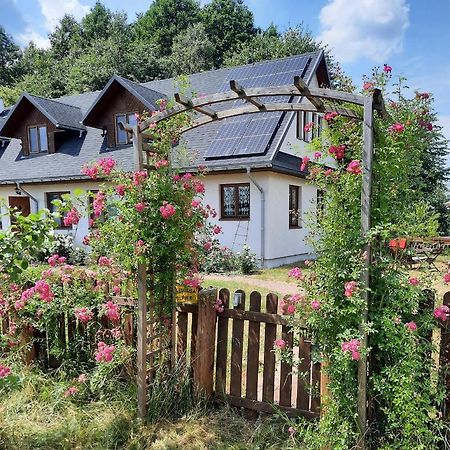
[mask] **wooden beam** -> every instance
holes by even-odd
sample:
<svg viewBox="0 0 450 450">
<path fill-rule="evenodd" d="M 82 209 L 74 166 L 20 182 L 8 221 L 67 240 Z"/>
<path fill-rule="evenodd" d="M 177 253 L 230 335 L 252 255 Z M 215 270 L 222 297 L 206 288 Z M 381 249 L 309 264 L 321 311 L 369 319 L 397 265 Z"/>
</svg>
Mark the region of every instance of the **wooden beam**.
<svg viewBox="0 0 450 450">
<path fill-rule="evenodd" d="M 309 88 L 300 76 L 295 76 L 294 79 L 294 83 L 295 87 L 299 90 L 299 92 L 303 94 L 319 111 L 324 112 L 325 108 L 324 103 L 318 98 L 312 95 L 309 89 Z"/>
<path fill-rule="evenodd" d="M 373 130 L 373 114 L 374 100 L 372 96 L 367 96 L 365 102 L 364 107 L 363 130 L 363 174 L 361 196 L 361 234 L 363 239 L 367 239 L 371 226 L 371 207 L 374 135 Z M 366 448 L 367 419 L 367 391 L 368 361 L 366 356 L 360 358 L 358 366 L 358 423 L 360 430 L 360 438 L 358 444 L 358 448 L 362 450 Z M 363 302 L 363 309 L 361 315 L 360 331 L 361 335 L 361 345 L 363 349 L 367 349 L 368 345 L 367 325 L 370 293 L 371 246 L 369 241 L 364 247 L 364 267 L 361 276 L 361 291 Z"/>
<path fill-rule="evenodd" d="M 192 105 L 192 108 L 183 104 L 179 104 L 167 110 L 160 112 L 146 120 L 142 121 L 139 125 L 141 131 L 146 130 L 152 123 L 156 123 L 169 117 L 179 114 L 188 110 L 229 101 L 233 101 L 240 98 L 238 94 L 233 91 L 213 94 L 204 97 L 192 99 L 188 101 L 188 105 Z M 338 91 L 324 88 L 308 88 L 311 96 L 330 100 L 355 104 L 363 106 L 365 96 L 351 93 Z M 246 96 L 250 98 L 265 96 L 304 96 L 294 85 L 284 86 L 246 89 Z"/>
<path fill-rule="evenodd" d="M 244 89 L 237 81 L 231 79 L 230 83 L 230 87 L 232 91 L 236 92 L 239 96 L 241 98 L 257 107 L 260 111 L 265 109 L 265 105 L 261 102 L 255 98 L 247 96 L 247 95 Z"/>
<path fill-rule="evenodd" d="M 137 386 L 138 408 L 138 418 L 145 421 L 146 411 L 147 387 L 146 359 L 147 351 L 147 323 L 146 319 L 147 315 L 147 308 L 146 265 L 142 263 L 138 263 L 137 271 L 138 291 L 137 325 Z"/>
<path fill-rule="evenodd" d="M 138 125 L 133 125 L 135 126 L 130 127 L 133 135 L 133 143 L 134 157 L 134 161 L 135 171 L 139 171 L 143 170 L 143 143 L 142 134 L 140 130 Z"/>
<path fill-rule="evenodd" d="M 216 119 L 217 117 L 217 112 L 208 106 L 205 105 L 201 106 L 195 106 L 192 102 L 192 101 L 182 94 L 178 93 L 175 93 L 174 95 L 176 102 L 190 109 L 193 109 L 202 114 L 204 114 L 212 118 L 212 119 Z"/>
</svg>

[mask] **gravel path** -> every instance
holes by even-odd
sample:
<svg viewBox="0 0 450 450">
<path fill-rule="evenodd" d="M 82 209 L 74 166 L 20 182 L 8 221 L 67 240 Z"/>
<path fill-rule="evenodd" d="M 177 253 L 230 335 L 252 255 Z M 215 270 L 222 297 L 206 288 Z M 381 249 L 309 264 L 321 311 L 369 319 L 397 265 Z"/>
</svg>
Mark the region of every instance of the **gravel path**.
<svg viewBox="0 0 450 450">
<path fill-rule="evenodd" d="M 283 295 L 290 295 L 295 293 L 298 289 L 295 283 L 286 282 L 273 280 L 274 281 L 264 280 L 258 279 L 251 276 L 239 275 L 234 275 L 211 274 L 207 275 L 203 275 L 205 280 L 211 280 L 218 281 L 223 280 L 254 285 L 254 286 L 266 289 L 267 290 L 277 292 Z"/>
</svg>

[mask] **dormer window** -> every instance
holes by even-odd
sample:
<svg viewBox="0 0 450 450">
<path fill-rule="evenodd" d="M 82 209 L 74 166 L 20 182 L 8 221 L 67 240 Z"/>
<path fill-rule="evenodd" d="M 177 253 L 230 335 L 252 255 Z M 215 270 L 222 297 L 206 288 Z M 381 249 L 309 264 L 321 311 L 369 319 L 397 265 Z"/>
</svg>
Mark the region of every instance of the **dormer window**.
<svg viewBox="0 0 450 450">
<path fill-rule="evenodd" d="M 116 145 L 120 145 L 129 144 L 132 140 L 131 135 L 124 130 L 120 128 L 119 123 L 125 123 L 133 126 L 137 124 L 136 112 L 131 112 L 133 113 L 116 114 L 115 117 L 116 141 Z"/>
<path fill-rule="evenodd" d="M 29 145 L 29 154 L 35 154 L 48 151 L 48 146 L 47 127 L 44 125 L 39 125 L 37 126 L 33 126 L 28 128 Z"/>
</svg>

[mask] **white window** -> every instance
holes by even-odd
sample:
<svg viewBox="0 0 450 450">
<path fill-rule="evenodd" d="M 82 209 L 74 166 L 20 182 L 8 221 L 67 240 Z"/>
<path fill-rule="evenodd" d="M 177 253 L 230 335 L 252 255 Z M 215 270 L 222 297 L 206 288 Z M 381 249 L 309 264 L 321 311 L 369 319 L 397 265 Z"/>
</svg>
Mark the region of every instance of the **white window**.
<svg viewBox="0 0 450 450">
<path fill-rule="evenodd" d="M 118 114 L 115 117 L 116 139 L 116 145 L 127 144 L 131 142 L 131 136 L 124 130 L 119 126 L 119 123 L 125 123 L 131 125 L 136 125 L 137 123 L 136 113 L 132 112 L 134 113 Z"/>
<path fill-rule="evenodd" d="M 45 125 L 39 126 L 29 127 L 28 131 L 29 143 L 29 153 L 33 153 L 46 152 L 48 151 L 48 145 L 47 128 Z"/>
</svg>

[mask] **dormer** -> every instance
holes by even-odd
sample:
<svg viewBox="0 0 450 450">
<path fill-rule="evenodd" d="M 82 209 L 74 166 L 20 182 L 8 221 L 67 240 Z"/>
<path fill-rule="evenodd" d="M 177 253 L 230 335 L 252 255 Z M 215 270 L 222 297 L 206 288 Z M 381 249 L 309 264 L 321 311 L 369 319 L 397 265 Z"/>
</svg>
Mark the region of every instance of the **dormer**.
<svg viewBox="0 0 450 450">
<path fill-rule="evenodd" d="M 85 115 L 83 120 L 83 124 L 90 127 L 101 129 L 106 134 L 108 147 L 114 147 L 129 144 L 131 138 L 128 133 L 123 130 L 119 127 L 119 123 L 122 122 L 133 125 L 137 123 L 136 114 L 141 114 L 145 111 L 150 112 L 157 109 L 157 101 L 165 97 L 165 95 L 136 83 L 118 76 L 113 76 L 109 81 Z"/>
<path fill-rule="evenodd" d="M 80 108 L 63 103 L 55 100 L 51 100 L 25 93 L 24 93 L 11 110 L 2 125 L 0 131 L 0 136 L 20 139 L 22 143 L 22 151 L 24 156 L 36 155 L 44 153 L 55 153 L 60 145 L 67 135 L 78 135 L 85 130 L 85 126 L 81 124 L 82 114 Z"/>
</svg>

